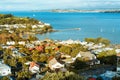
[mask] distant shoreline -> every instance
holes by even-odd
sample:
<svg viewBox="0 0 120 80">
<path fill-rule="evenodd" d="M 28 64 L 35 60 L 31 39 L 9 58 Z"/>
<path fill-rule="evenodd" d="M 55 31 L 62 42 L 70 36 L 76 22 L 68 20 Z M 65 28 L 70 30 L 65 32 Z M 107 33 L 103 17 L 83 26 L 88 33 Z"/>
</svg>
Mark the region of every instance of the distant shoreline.
<svg viewBox="0 0 120 80">
<path fill-rule="evenodd" d="M 56 10 L 51 10 L 51 12 L 87 12 L 85 13 L 90 12 L 103 13 L 120 13 L 120 10 L 80 10 L 72 9 L 68 10 L 70 9 L 66 10 L 68 9 L 63 10 L 59 9 L 54 9 Z"/>
<path fill-rule="evenodd" d="M 80 13 L 94 13 L 92 12 L 97 13 L 120 13 L 120 9 L 111 9 L 99 10 L 95 9 L 97 10 L 86 10 L 72 9 L 54 9 L 50 10 L 31 10 L 34 12 L 52 12 L 65 13 L 77 12 Z"/>
</svg>

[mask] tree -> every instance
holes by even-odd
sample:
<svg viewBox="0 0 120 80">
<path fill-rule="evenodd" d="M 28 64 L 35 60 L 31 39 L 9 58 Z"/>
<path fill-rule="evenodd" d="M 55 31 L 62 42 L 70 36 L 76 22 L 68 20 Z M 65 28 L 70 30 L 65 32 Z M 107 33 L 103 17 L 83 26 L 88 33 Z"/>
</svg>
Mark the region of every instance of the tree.
<svg viewBox="0 0 120 80">
<path fill-rule="evenodd" d="M 29 80 L 31 78 L 31 74 L 29 72 L 25 71 L 21 71 L 17 72 L 17 80 Z"/>
<path fill-rule="evenodd" d="M 120 77 L 116 77 L 118 76 L 114 77 L 113 76 L 112 80 L 120 80 Z"/>
<path fill-rule="evenodd" d="M 5 77 L 0 78 L 0 80 L 9 80 L 11 79 L 7 76 L 3 76 Z"/>
<path fill-rule="evenodd" d="M 63 72 L 53 73 L 49 73 L 49 72 L 41 79 L 38 80 L 85 80 L 84 77 L 81 76 L 73 72 L 70 72 L 68 71 L 64 73 Z"/>
<path fill-rule="evenodd" d="M 14 16 L 11 14 L 6 14 L 5 13 L 4 18 L 9 18 Z"/>
<path fill-rule="evenodd" d="M 92 42 L 98 44 L 98 43 L 102 43 L 106 45 L 106 46 L 110 44 L 110 41 L 104 38 L 99 37 L 95 39 L 93 38 L 85 38 L 85 41 L 88 42 Z"/>
<path fill-rule="evenodd" d="M 72 48 L 68 46 L 61 46 L 60 51 L 60 52 L 68 54 L 70 54 L 72 50 Z"/>
<path fill-rule="evenodd" d="M 75 62 L 73 64 L 74 67 L 75 65 L 75 69 L 78 69 L 76 70 L 81 69 L 88 67 L 89 66 L 86 62 L 81 59 L 83 58 L 77 58 Z"/>
<path fill-rule="evenodd" d="M 117 60 L 116 53 L 113 49 L 112 51 L 107 51 L 99 53 L 97 57 L 98 57 L 98 58 L 101 62 L 102 63 L 113 65 L 116 65 Z"/>
</svg>

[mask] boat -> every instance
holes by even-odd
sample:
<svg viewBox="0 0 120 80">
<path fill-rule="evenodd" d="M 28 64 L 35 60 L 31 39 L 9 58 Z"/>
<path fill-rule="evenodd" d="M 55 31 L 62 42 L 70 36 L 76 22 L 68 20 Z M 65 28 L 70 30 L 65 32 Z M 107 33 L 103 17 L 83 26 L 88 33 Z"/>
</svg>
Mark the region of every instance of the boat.
<svg viewBox="0 0 120 80">
<path fill-rule="evenodd" d="M 115 32 L 114 27 L 112 31 L 113 32 Z"/>
<path fill-rule="evenodd" d="M 100 32 L 103 32 L 103 29 L 101 27 Z"/>
<path fill-rule="evenodd" d="M 33 18 L 35 15 L 36 14 L 33 14 Z"/>
</svg>

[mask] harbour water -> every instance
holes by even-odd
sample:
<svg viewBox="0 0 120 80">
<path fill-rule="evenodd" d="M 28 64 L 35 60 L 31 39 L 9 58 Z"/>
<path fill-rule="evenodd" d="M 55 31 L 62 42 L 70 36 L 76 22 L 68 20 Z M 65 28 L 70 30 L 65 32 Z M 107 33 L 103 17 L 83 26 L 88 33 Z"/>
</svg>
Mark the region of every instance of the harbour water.
<svg viewBox="0 0 120 80">
<path fill-rule="evenodd" d="M 113 44 L 120 44 L 120 13 L 63 13 L 47 12 L 36 12 L 28 11 L 30 12 L 24 11 L 15 12 L 17 11 L 11 11 L 13 12 L 0 12 L 1 13 L 10 13 L 16 16 L 25 17 L 31 17 L 39 20 L 46 23 L 50 23 L 55 30 L 60 30 L 57 32 L 49 33 L 41 35 L 40 34 L 36 35 L 39 39 L 43 39 L 48 38 L 56 40 L 66 40 L 70 39 L 77 40 L 84 40 L 84 38 L 94 38 L 101 37 L 109 39 Z"/>
</svg>

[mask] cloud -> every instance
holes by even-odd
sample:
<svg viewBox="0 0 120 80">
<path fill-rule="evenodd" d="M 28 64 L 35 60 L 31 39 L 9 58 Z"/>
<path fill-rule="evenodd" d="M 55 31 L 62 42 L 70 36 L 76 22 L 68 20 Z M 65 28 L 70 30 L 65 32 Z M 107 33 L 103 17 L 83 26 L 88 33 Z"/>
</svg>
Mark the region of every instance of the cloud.
<svg viewBox="0 0 120 80">
<path fill-rule="evenodd" d="M 79 8 L 77 9 L 81 8 L 79 9 L 84 8 L 116 8 L 120 7 L 120 0 L 4 0 L 0 1 L 0 9 L 3 10 L 29 10 L 40 9 L 38 10 L 43 9 L 49 9 L 64 8 Z"/>
</svg>

